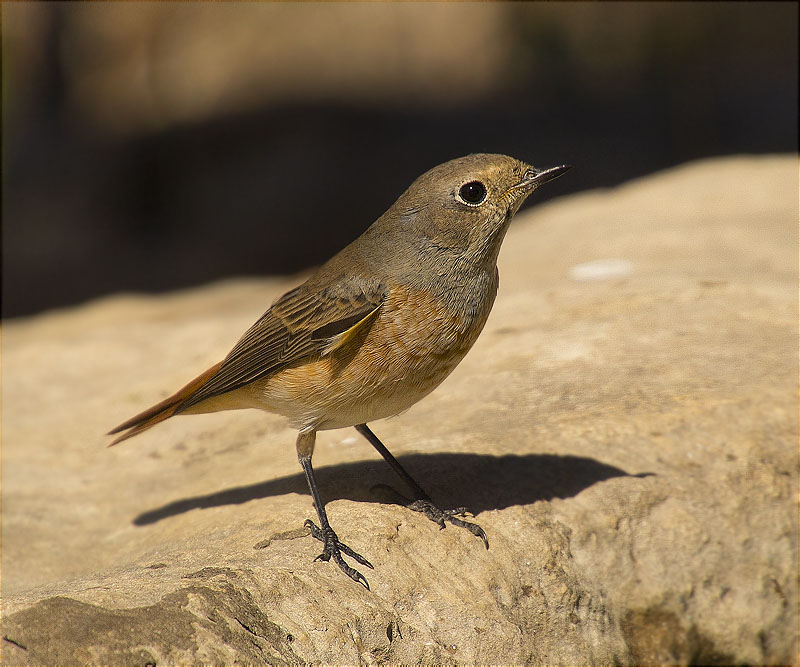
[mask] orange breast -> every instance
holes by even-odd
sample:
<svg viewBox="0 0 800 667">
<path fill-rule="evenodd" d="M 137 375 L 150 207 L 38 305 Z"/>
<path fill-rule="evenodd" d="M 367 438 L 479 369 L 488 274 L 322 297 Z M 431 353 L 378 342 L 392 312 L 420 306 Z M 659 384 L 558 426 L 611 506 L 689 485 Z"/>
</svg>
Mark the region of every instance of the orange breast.
<svg viewBox="0 0 800 667">
<path fill-rule="evenodd" d="M 425 293 L 400 286 L 391 291 L 378 316 L 364 333 L 327 356 L 284 370 L 247 388 L 256 406 L 287 416 L 296 427 L 316 426 L 319 430 L 344 427 L 394 415 L 408 408 L 430 392 L 444 380 L 466 354 L 483 328 L 493 301 L 494 290 L 484 299 L 476 300 L 479 307 L 459 310 Z"/>
</svg>

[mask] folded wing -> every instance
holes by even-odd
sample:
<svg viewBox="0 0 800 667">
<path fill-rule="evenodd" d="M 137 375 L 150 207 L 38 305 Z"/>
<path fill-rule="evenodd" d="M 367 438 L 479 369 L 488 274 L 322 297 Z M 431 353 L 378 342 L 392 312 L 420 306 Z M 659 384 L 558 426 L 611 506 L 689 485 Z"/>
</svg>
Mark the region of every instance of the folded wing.
<svg viewBox="0 0 800 667">
<path fill-rule="evenodd" d="M 352 339 L 356 333 L 373 322 L 380 312 L 385 292 L 381 285 L 373 284 L 365 285 L 355 281 L 343 281 L 328 289 L 317 291 L 308 282 L 282 296 L 243 336 L 222 362 L 209 369 L 172 396 L 116 427 L 110 434 L 125 432 L 114 441 L 113 445 L 137 434 L 166 419 L 208 399 L 237 389 L 273 374 L 289 366 L 326 355 Z"/>
</svg>

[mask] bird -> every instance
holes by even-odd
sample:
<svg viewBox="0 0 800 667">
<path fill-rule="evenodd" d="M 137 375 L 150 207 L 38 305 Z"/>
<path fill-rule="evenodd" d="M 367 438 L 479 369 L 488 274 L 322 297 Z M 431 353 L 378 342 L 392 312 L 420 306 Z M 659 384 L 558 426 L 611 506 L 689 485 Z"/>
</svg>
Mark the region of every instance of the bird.
<svg viewBox="0 0 800 667">
<path fill-rule="evenodd" d="M 314 561 L 333 561 L 349 578 L 369 589 L 367 578 L 345 560 L 345 556 L 373 570 L 371 562 L 341 541 L 331 526 L 317 486 L 312 460 L 317 431 L 354 427 L 376 449 L 411 490 L 414 497 L 405 504 L 444 528 L 446 523 L 469 530 L 489 548 L 488 538 L 479 524 L 465 520 L 467 509 L 440 509 L 371 430 L 366 423 L 400 414 L 434 390 L 454 369 L 476 341 L 485 324 L 496 297 L 499 280 L 497 257 L 510 222 L 528 196 L 537 188 L 563 175 L 572 165 L 539 169 L 507 155 L 476 153 L 445 162 L 420 175 L 381 216 L 356 239 L 320 267 L 304 283 L 282 295 L 243 335 L 227 356 L 166 399 L 117 426 L 107 435 L 118 435 L 109 446 L 116 445 L 173 416 L 252 408 L 283 415 L 297 431 L 296 452 L 310 491 L 319 525 L 307 518 L 305 525 L 324 548 Z"/>
</svg>

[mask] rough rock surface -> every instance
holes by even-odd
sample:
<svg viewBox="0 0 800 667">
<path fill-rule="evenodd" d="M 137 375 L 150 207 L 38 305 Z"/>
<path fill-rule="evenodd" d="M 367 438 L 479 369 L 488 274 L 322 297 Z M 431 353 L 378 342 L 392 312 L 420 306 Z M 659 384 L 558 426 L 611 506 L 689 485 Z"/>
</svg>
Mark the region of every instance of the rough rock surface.
<svg viewBox="0 0 800 667">
<path fill-rule="evenodd" d="M 351 429 L 319 434 L 315 461 L 333 525 L 345 541 L 372 560 L 371 593 L 343 576 L 333 564 L 312 561 L 321 548 L 301 527 L 314 512 L 294 452 L 294 434 L 279 417 L 247 411 L 175 419 L 113 450 L 101 434 L 217 361 L 291 280 L 236 281 L 154 298 L 123 296 L 5 324 L 3 332 L 3 664 L 90 664 L 105 665 L 359 663 L 513 664 L 790 663 L 797 656 L 797 281 L 798 165 L 795 156 L 718 159 L 688 165 L 608 191 L 586 193 L 523 212 L 512 227 L 500 257 L 501 291 L 485 331 L 465 361 L 438 390 L 403 416 L 374 424 L 375 431 L 437 501 L 470 507 L 490 538 L 490 551 L 465 530 L 439 529 L 425 518 L 385 500 L 376 483 L 404 490 L 372 448 Z"/>
</svg>

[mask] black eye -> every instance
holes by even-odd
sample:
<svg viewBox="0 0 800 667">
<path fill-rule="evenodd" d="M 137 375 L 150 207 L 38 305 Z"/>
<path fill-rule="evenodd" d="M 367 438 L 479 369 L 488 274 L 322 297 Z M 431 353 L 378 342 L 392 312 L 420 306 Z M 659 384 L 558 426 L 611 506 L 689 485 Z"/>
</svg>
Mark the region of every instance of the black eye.
<svg viewBox="0 0 800 667">
<path fill-rule="evenodd" d="M 459 193 L 459 197 L 466 203 L 472 205 L 479 205 L 485 201 L 487 194 L 486 186 L 479 181 L 471 181 L 461 186 Z"/>
</svg>

